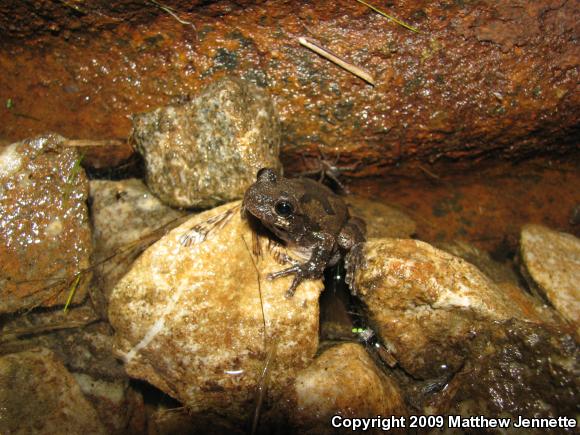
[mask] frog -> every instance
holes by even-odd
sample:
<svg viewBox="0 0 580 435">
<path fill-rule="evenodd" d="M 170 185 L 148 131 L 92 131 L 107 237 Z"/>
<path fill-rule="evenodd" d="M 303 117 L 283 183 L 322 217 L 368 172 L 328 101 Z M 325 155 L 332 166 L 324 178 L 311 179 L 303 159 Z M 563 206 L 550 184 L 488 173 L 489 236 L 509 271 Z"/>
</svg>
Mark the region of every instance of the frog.
<svg viewBox="0 0 580 435">
<path fill-rule="evenodd" d="M 286 298 L 291 298 L 303 280 L 321 278 L 326 268 L 336 265 L 342 258 L 346 258 L 347 271 L 346 280 L 351 287 L 351 292 L 357 293 L 353 286 L 353 271 L 360 262 L 361 248 L 366 239 L 366 225 L 363 219 L 350 215 L 348 207 L 343 198 L 321 183 L 308 178 L 286 178 L 280 175 L 272 168 L 262 168 L 257 173 L 256 180 L 245 192 L 241 208 L 242 216 L 247 219 L 255 218 L 270 232 L 298 256 L 301 261 L 292 260 L 290 267 L 268 274 L 267 279 L 272 280 L 291 275 L 295 275 L 292 282 L 286 293 Z"/>
</svg>

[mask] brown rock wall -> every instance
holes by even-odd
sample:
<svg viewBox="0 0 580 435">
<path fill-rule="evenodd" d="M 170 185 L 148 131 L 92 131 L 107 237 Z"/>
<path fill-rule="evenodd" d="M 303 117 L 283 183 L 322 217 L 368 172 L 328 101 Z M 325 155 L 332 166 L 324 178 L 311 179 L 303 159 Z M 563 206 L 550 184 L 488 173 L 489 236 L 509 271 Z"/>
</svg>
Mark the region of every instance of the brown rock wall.
<svg viewBox="0 0 580 435">
<path fill-rule="evenodd" d="M 580 9 L 576 0 L 558 0 L 498 2 L 490 1 L 402 1 L 388 8 L 377 0 L 377 5 L 421 30 L 419 35 L 393 23 L 353 0 L 332 2 L 274 1 L 255 4 L 218 2 L 200 8 L 188 2 L 169 2 L 182 22 L 152 4 L 141 7 L 96 4 L 79 12 L 80 2 L 61 2 L 62 8 L 44 16 L 55 25 L 51 35 L 33 24 L 23 25 L 16 15 L 0 50 L 0 67 L 3 72 L 0 95 L 13 103 L 0 109 L 0 137 L 16 139 L 50 129 L 72 138 L 126 138 L 131 125 L 127 115 L 163 106 L 177 97 L 197 92 L 202 86 L 226 75 L 241 76 L 268 90 L 274 98 L 282 123 L 285 162 L 290 169 L 301 169 L 304 165 L 298 154 L 315 155 L 318 148 L 341 156 L 341 164 L 364 163 L 350 172 L 361 175 L 384 172 L 385 168 L 404 160 L 464 159 L 492 155 L 517 157 L 531 153 L 572 149 L 577 141 L 580 95 L 577 91 L 579 52 L 577 44 Z M 298 44 L 297 37 L 307 36 L 351 62 L 368 70 L 376 80 L 374 88 Z M 0 28 L 8 28 L 9 7 L 0 8 Z"/>
</svg>

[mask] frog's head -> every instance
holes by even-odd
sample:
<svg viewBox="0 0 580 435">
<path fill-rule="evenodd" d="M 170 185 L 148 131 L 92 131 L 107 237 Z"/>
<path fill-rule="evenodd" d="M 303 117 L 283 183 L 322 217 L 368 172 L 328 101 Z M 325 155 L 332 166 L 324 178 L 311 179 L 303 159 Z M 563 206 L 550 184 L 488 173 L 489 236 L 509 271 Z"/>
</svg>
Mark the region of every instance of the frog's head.
<svg viewBox="0 0 580 435">
<path fill-rule="evenodd" d="M 263 225 L 284 241 L 294 240 L 303 231 L 303 220 L 300 212 L 299 197 L 294 186 L 288 179 L 278 176 L 272 168 L 263 168 L 258 171 L 256 182 L 249 187 L 245 193 L 243 203 L 243 210 L 260 220 Z"/>
</svg>

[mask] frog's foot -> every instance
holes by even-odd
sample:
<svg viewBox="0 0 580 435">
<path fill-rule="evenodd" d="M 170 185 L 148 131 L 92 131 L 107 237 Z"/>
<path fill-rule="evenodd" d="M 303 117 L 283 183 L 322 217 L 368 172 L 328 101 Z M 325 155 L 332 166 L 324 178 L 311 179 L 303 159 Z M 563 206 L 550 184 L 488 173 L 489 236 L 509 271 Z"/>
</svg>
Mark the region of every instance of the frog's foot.
<svg viewBox="0 0 580 435">
<path fill-rule="evenodd" d="M 293 274 L 295 275 L 293 280 L 289 288 L 286 293 L 286 297 L 289 298 L 293 296 L 297 287 L 302 281 L 306 279 L 302 269 L 301 265 L 295 265 L 277 272 L 270 273 L 267 277 L 270 280 L 272 280 Z"/>
<path fill-rule="evenodd" d="M 315 279 L 320 277 L 323 271 L 318 270 L 316 266 L 307 262 L 307 263 L 295 265 L 277 272 L 270 273 L 267 277 L 269 280 L 273 280 L 282 277 L 290 275 L 295 275 L 293 280 L 289 288 L 286 293 L 286 297 L 289 298 L 293 296 L 297 288 L 301 282 L 307 279 Z"/>
<path fill-rule="evenodd" d="M 346 256 L 345 261 L 345 270 L 346 268 L 345 282 L 349 285 L 350 289 L 352 295 L 357 295 L 358 291 L 355 281 L 355 274 L 357 270 L 361 267 L 364 259 L 363 252 L 364 242 L 361 242 L 352 247 Z"/>
</svg>

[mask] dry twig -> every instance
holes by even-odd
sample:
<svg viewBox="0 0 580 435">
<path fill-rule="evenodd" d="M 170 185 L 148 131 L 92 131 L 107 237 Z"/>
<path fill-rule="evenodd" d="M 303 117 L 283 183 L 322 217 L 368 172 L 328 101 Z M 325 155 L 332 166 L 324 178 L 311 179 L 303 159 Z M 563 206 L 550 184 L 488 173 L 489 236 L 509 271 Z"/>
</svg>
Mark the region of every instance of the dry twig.
<svg viewBox="0 0 580 435">
<path fill-rule="evenodd" d="M 344 69 L 369 83 L 374 86 L 375 82 L 374 78 L 366 71 L 361 68 L 349 63 L 327 49 L 304 37 L 300 37 L 299 40 L 300 44 L 310 49 L 325 58 L 336 64 Z"/>
</svg>

